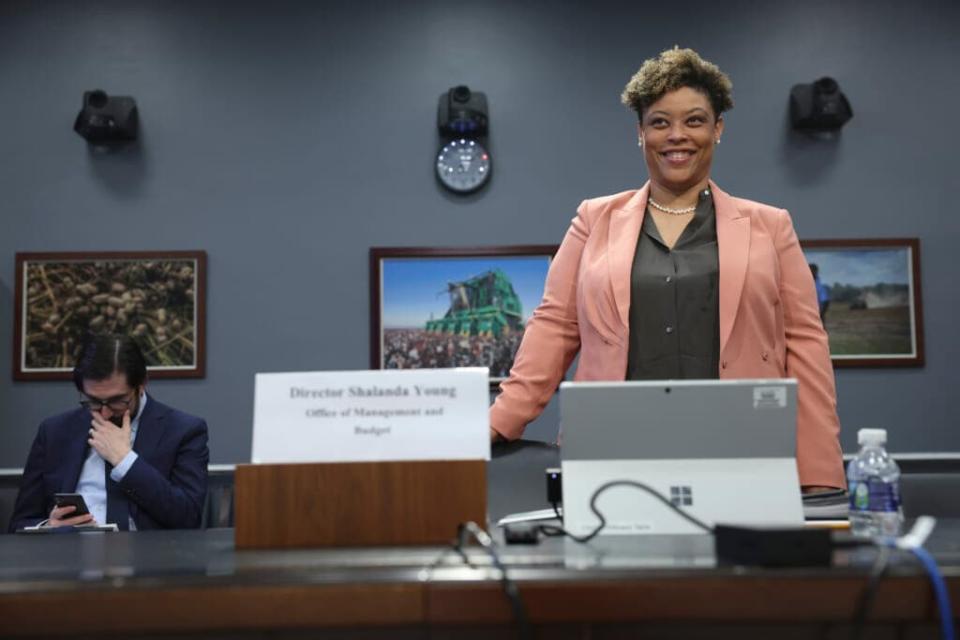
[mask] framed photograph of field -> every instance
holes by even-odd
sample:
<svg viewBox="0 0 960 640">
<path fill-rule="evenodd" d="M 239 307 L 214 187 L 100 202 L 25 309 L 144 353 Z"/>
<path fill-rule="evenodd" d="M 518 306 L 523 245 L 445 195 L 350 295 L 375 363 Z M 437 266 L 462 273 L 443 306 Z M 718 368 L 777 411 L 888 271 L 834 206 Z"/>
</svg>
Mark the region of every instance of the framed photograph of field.
<svg viewBox="0 0 960 640">
<path fill-rule="evenodd" d="M 541 300 L 545 279 L 557 245 L 527 245 L 471 248 L 415 248 L 375 247 L 370 249 L 371 309 L 371 369 L 402 369 L 483 366 L 489 368 L 491 385 L 499 384 L 508 374 L 528 320 Z"/>
<path fill-rule="evenodd" d="M 919 240 L 915 238 L 890 239 L 822 240 L 804 240 L 801 244 L 815 280 L 821 317 L 829 337 L 831 356 L 835 367 L 921 366 L 924 362 Z"/>
<path fill-rule="evenodd" d="M 205 353 L 204 349 L 206 253 L 201 251 L 146 252 L 50 253 L 16 253 L 14 357 L 13 377 L 18 380 L 68 380 L 88 334 L 120 334 L 136 337 L 146 359 L 151 378 L 202 378 L 205 374 Z"/>
</svg>

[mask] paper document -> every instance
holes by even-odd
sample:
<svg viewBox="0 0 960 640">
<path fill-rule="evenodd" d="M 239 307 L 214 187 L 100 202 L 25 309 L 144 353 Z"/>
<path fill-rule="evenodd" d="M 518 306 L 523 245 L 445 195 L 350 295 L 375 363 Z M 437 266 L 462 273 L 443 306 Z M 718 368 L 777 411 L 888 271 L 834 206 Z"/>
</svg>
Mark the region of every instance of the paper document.
<svg viewBox="0 0 960 640">
<path fill-rule="evenodd" d="M 61 533 L 111 532 L 115 532 L 119 531 L 117 524 L 110 524 L 100 525 L 92 524 L 90 525 L 67 526 L 59 527 L 51 527 L 44 525 L 29 526 L 19 529 L 16 533 L 44 534 Z"/>
<path fill-rule="evenodd" d="M 849 512 L 849 499 L 845 491 L 838 490 L 819 493 L 803 495 L 803 511 L 805 520 L 824 520 L 847 519 Z"/>
<path fill-rule="evenodd" d="M 557 520 L 557 516 L 553 508 L 545 509 L 509 514 L 497 521 L 497 526 L 501 527 L 512 524 L 527 522 L 532 522 L 548 520 Z M 562 507 L 557 507 L 561 517 L 563 513 Z"/>
</svg>

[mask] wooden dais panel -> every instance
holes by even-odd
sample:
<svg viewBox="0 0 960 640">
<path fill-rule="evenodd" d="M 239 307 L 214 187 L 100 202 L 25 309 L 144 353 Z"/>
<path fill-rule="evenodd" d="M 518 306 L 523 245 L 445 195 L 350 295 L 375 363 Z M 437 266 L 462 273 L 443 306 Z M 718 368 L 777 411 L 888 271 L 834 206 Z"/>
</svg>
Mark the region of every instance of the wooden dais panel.
<svg viewBox="0 0 960 640">
<path fill-rule="evenodd" d="M 428 461 L 238 465 L 235 474 L 235 504 L 236 548 L 274 548 L 421 545 L 445 544 L 454 539 L 459 523 L 472 520 L 486 527 L 486 461 Z"/>
</svg>

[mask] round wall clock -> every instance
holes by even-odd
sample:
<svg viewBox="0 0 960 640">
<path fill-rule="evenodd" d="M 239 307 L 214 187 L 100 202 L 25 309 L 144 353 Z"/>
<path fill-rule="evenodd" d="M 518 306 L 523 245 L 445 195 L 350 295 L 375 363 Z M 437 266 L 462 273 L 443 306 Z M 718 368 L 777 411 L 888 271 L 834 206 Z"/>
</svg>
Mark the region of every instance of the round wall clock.
<svg viewBox="0 0 960 640">
<path fill-rule="evenodd" d="M 463 194 L 472 192 L 482 187 L 489 180 L 491 171 L 491 162 L 489 154 L 482 144 L 476 140 L 465 138 L 459 138 L 447 142 L 440 150 L 437 156 L 436 169 L 437 176 L 442 185 L 453 192 Z"/>
</svg>

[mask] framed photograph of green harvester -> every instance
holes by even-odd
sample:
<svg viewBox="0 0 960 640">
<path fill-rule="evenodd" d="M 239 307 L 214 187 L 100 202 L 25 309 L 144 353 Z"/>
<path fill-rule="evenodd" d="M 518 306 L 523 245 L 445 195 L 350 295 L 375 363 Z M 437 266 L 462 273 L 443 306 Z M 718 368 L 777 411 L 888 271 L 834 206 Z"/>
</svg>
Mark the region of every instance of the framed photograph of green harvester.
<svg viewBox="0 0 960 640">
<path fill-rule="evenodd" d="M 150 378 L 197 378 L 205 376 L 204 328 L 205 303 L 206 253 L 202 251 L 152 251 L 148 252 L 106 252 L 16 253 L 14 357 L 13 375 L 16 380 L 48 380 L 69 379 L 87 334 L 103 333 L 131 335 L 137 340 L 146 358 Z"/>
<path fill-rule="evenodd" d="M 804 240 L 801 244 L 815 280 L 820 314 L 829 337 L 831 355 L 834 367 L 923 366 L 924 359 L 919 240 L 915 237 L 890 239 Z"/>
<path fill-rule="evenodd" d="M 488 366 L 492 386 L 496 385 L 508 375 L 527 322 L 542 298 L 544 282 L 557 245 L 526 245 L 497 247 L 445 248 L 374 247 L 370 249 L 371 307 L 371 369 L 402 369 Z"/>
</svg>

